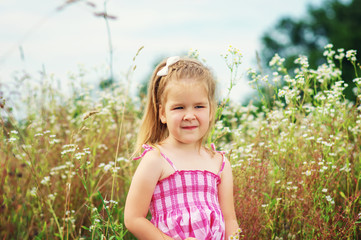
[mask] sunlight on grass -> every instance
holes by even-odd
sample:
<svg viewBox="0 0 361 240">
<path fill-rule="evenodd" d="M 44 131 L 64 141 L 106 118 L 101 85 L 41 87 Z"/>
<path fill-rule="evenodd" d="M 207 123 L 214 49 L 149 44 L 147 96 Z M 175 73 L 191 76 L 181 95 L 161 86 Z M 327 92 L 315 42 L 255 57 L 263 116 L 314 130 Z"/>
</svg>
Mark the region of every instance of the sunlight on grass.
<svg viewBox="0 0 361 240">
<path fill-rule="evenodd" d="M 219 148 L 225 151 L 232 164 L 234 174 L 236 210 L 238 219 L 246 239 L 361 239 L 361 201 L 360 197 L 361 165 L 361 81 L 357 74 L 360 69 L 354 51 L 333 50 L 331 45 L 326 45 L 324 55 L 327 62 L 316 69 L 309 69 L 307 57 L 303 56 L 296 60 L 298 67 L 293 75 L 283 67 L 284 59 L 277 55 L 271 60 L 269 75 L 261 75 L 255 70 L 249 69 L 250 83 L 259 93 L 259 103 L 243 106 L 229 100 L 229 95 L 219 103 L 217 122 L 208 142 L 215 142 Z M 27 86 L 27 92 L 22 95 L 21 109 L 26 109 L 25 117 L 20 121 L 15 119 L 5 99 L 0 99 L 1 114 L 0 149 L 1 178 L 0 193 L 1 212 L 0 217 L 0 238 L 8 239 L 136 239 L 123 227 L 123 208 L 128 188 L 137 163 L 130 161 L 143 109 L 143 100 L 129 96 L 130 73 L 119 82 L 101 91 L 92 90 L 85 84 L 86 72 L 70 75 L 72 82 L 70 96 L 66 97 L 54 85 L 52 76 L 43 76 L 42 85 L 31 85 L 33 79 L 23 72 L 22 83 Z M 342 59 L 350 61 L 354 65 L 357 102 L 350 102 L 344 98 L 343 91 L 348 85 L 341 79 Z M 229 92 L 232 89 L 242 57 L 238 49 L 230 47 L 224 58 L 231 73 Z"/>
</svg>

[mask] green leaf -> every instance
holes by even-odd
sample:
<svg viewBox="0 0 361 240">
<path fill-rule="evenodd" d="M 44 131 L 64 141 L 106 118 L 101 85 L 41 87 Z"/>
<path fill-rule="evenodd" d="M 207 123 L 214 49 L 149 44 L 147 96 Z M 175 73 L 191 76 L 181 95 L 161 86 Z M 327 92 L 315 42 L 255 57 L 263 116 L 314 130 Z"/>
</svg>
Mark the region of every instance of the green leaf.
<svg viewBox="0 0 361 240">
<path fill-rule="evenodd" d="M 271 198 L 267 193 L 263 193 L 263 194 L 269 201 Z"/>
<path fill-rule="evenodd" d="M 343 197 L 346 201 L 347 199 L 345 195 L 342 191 L 339 192 L 342 198 Z"/>
</svg>

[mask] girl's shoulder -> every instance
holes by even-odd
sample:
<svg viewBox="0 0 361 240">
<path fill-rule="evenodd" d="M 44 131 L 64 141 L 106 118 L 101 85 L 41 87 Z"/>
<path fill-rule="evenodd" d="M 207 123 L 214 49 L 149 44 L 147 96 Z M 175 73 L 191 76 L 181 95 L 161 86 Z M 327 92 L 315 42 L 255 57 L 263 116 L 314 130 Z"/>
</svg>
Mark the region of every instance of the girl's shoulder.
<svg viewBox="0 0 361 240">
<path fill-rule="evenodd" d="M 214 152 L 210 154 L 211 158 L 212 159 L 217 162 L 219 162 L 219 163 L 224 161 L 225 159 L 224 153 L 223 155 L 221 152 L 214 151 Z"/>
<path fill-rule="evenodd" d="M 215 148 L 212 147 L 211 149 L 206 147 L 203 147 L 203 149 L 206 154 L 208 161 L 207 159 L 208 164 L 207 162 L 208 169 L 218 175 L 220 175 L 222 172 L 224 168 L 225 164 L 227 160 L 224 154 L 224 152 L 216 151 Z"/>
<path fill-rule="evenodd" d="M 211 148 L 206 148 L 208 147 L 203 146 L 203 148 L 208 154 L 211 158 L 217 161 L 224 161 L 226 160 L 225 153 L 224 151 L 217 151 L 214 145 L 212 143 Z"/>
<path fill-rule="evenodd" d="M 161 154 L 159 150 L 155 148 L 148 148 L 144 150 L 144 152 L 138 157 L 134 159 L 140 161 L 137 167 L 137 172 L 142 173 L 139 175 L 148 176 L 145 178 L 149 179 L 153 179 L 154 181 L 158 181 L 162 175 L 163 170 L 164 166 Z"/>
</svg>

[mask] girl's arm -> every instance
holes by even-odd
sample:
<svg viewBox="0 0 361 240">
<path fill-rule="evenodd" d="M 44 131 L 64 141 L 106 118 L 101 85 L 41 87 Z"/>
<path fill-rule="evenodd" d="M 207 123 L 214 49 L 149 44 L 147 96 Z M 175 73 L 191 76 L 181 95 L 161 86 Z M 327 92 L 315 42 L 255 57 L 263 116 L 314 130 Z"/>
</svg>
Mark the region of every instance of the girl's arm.
<svg viewBox="0 0 361 240">
<path fill-rule="evenodd" d="M 150 240 L 159 239 L 171 240 L 171 238 L 163 233 L 157 228 L 146 218 L 151 200 L 155 187 L 162 172 L 162 159 L 158 151 L 149 151 L 143 158 L 138 166 L 134 175 L 132 181 L 125 204 L 124 215 L 124 220 L 126 228 L 138 239 L 143 240 L 152 239 Z"/>
<path fill-rule="evenodd" d="M 219 191 L 219 200 L 221 209 L 224 217 L 225 223 L 226 239 L 228 240 L 229 236 L 234 235 L 237 231 L 239 227 L 237 222 L 235 210 L 234 206 L 233 193 L 233 184 L 232 169 L 228 160 L 226 160 L 225 166 L 223 171 L 221 175 L 221 182 L 218 187 Z"/>
</svg>

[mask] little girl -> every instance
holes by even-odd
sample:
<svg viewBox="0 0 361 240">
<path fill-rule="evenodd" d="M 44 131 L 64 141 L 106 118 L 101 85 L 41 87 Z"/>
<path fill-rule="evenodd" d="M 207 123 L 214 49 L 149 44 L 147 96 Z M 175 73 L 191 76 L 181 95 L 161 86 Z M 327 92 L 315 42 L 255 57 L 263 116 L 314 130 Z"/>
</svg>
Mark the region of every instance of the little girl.
<svg viewBox="0 0 361 240">
<path fill-rule="evenodd" d="M 215 81 L 209 70 L 199 62 L 195 60 L 176 57 L 171 57 L 157 66 L 149 84 L 147 104 L 137 141 L 137 151 L 141 152 L 141 146 L 145 149 L 142 155 L 137 159 L 142 158 L 132 180 L 125 206 L 125 226 L 139 239 L 175 239 L 220 240 L 233 238 L 239 231 L 234 208 L 232 171 L 230 164 L 222 152 L 216 152 L 213 144 L 211 150 L 202 145 L 208 134 L 213 124 L 216 107 L 215 96 Z M 146 218 L 149 209 L 152 217 L 150 221 Z"/>
</svg>

